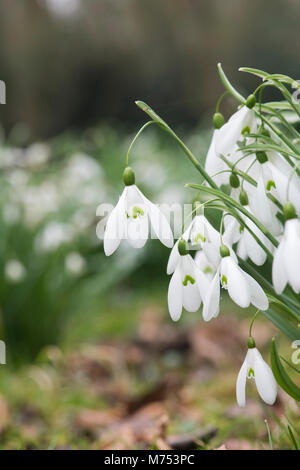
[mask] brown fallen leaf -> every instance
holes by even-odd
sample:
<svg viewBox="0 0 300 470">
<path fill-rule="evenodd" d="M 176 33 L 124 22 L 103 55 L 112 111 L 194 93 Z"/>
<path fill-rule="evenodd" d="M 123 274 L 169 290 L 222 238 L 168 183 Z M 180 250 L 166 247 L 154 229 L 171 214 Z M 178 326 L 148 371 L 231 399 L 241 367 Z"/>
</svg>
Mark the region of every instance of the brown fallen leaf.
<svg viewBox="0 0 300 470">
<path fill-rule="evenodd" d="M 125 412 L 125 408 L 121 406 L 117 408 L 106 410 L 84 409 L 80 411 L 75 417 L 74 422 L 75 426 L 81 429 L 92 429 L 101 427 L 105 427 L 117 421 L 124 416 Z"/>
<path fill-rule="evenodd" d="M 0 432 L 1 432 L 6 429 L 7 426 L 9 421 L 9 409 L 7 401 L 4 397 L 0 395 Z"/>
</svg>

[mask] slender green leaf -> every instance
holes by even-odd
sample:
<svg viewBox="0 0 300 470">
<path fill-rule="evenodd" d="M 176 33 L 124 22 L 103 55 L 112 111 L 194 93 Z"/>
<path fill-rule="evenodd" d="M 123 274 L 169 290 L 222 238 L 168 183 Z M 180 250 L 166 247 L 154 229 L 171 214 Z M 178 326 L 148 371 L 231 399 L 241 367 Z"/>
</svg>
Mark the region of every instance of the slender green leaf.
<svg viewBox="0 0 300 470">
<path fill-rule="evenodd" d="M 271 348 L 271 365 L 273 373 L 277 382 L 281 387 L 284 390 L 293 398 L 297 401 L 300 401 L 300 389 L 290 378 L 282 364 L 277 350 L 274 337 L 273 337 Z"/>
</svg>

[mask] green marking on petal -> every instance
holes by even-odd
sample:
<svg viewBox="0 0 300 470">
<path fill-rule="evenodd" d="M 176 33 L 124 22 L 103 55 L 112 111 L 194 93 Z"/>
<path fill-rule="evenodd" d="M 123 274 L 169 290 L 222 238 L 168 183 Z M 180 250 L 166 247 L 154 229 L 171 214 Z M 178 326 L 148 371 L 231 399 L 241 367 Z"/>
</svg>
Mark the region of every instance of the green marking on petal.
<svg viewBox="0 0 300 470">
<path fill-rule="evenodd" d="M 183 283 L 184 286 L 187 286 L 188 282 L 192 283 L 190 284 L 195 284 L 195 280 L 192 276 L 188 275 L 186 275 L 182 283 Z"/>
<path fill-rule="evenodd" d="M 251 367 L 248 372 L 248 378 L 254 378 L 255 376 L 254 371 Z"/>
<path fill-rule="evenodd" d="M 138 216 L 142 216 L 144 215 L 144 211 L 139 207 L 138 206 L 134 206 L 132 210 L 132 215 L 135 220 Z"/>
<path fill-rule="evenodd" d="M 241 234 L 244 230 L 244 227 L 242 226 L 239 227 L 239 231 Z"/>
<path fill-rule="evenodd" d="M 221 278 L 221 282 L 222 286 L 225 285 L 227 286 L 227 277 L 223 274 Z"/>
<path fill-rule="evenodd" d="M 241 132 L 242 135 L 249 134 L 250 132 L 250 128 L 251 127 L 247 126 L 246 127 L 245 126 Z"/>
<path fill-rule="evenodd" d="M 196 243 L 199 242 L 200 239 L 204 244 L 206 241 L 206 237 L 204 236 L 200 233 L 198 233 L 195 238 L 195 241 Z"/>
<path fill-rule="evenodd" d="M 273 186 L 276 190 L 276 185 L 274 181 L 273 180 L 269 180 L 267 183 L 266 187 L 267 191 L 270 191 Z"/>
<path fill-rule="evenodd" d="M 208 265 L 204 268 L 203 273 L 206 274 L 213 273 L 213 272 L 212 268 Z"/>
</svg>

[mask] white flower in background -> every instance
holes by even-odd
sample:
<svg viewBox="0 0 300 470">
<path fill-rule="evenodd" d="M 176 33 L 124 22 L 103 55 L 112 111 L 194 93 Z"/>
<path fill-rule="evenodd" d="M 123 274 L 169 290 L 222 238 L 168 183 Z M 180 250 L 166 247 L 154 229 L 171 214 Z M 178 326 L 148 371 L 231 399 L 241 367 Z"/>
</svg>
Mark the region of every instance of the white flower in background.
<svg viewBox="0 0 300 470">
<path fill-rule="evenodd" d="M 14 259 L 8 261 L 5 265 L 4 270 L 5 276 L 8 281 L 12 283 L 16 283 L 20 282 L 25 278 L 26 274 L 26 269 L 24 265 L 18 260 Z"/>
<path fill-rule="evenodd" d="M 84 258 L 77 252 L 71 252 L 69 253 L 68 253 L 65 259 L 65 269 L 71 274 L 76 274 L 74 275 L 80 274 L 83 272 L 86 265 L 86 262 Z"/>
<path fill-rule="evenodd" d="M 123 178 L 126 185 L 120 198 L 116 206 L 109 216 L 104 235 L 104 251 L 107 256 L 111 255 L 118 247 L 122 239 L 127 239 L 131 246 L 135 248 L 142 248 L 145 244 L 148 238 L 149 230 L 149 221 L 155 234 L 165 246 L 171 248 L 173 245 L 173 234 L 166 218 L 159 209 L 144 196 L 134 183 L 135 179 L 133 170 L 127 166 L 124 172 Z"/>
<path fill-rule="evenodd" d="M 196 312 L 200 307 L 202 297 L 208 287 L 208 280 L 204 275 L 197 267 L 192 257 L 188 253 L 186 249 L 186 243 L 182 238 L 177 246 L 180 254 L 180 258 L 169 284 L 168 295 L 168 306 L 170 315 L 174 322 L 180 319 L 183 307 L 184 309 L 190 312 Z"/>
<path fill-rule="evenodd" d="M 204 215 L 196 215 L 193 219 L 188 227 L 183 234 L 182 237 L 185 241 L 190 241 L 191 248 L 193 249 L 202 248 L 209 262 L 216 267 L 220 260 L 219 250 L 220 244 L 220 236 L 219 234 L 208 221 Z M 179 238 L 175 244 L 170 254 L 167 269 L 167 274 L 173 273 L 180 259 L 180 255 L 178 251 Z"/>
<path fill-rule="evenodd" d="M 71 242 L 74 238 L 74 232 L 72 227 L 68 224 L 51 221 L 45 227 L 38 235 L 36 241 L 36 246 L 38 250 L 45 251 L 53 251 L 63 244 Z"/>
<path fill-rule="evenodd" d="M 250 304 L 250 303 L 261 310 L 266 310 L 268 307 L 268 300 L 265 293 L 259 284 L 249 275 L 241 269 L 227 247 L 223 245 L 221 246 L 222 256 L 220 264 L 212 281 L 211 282 L 203 299 L 203 318 L 206 322 L 218 316 L 220 308 L 220 281 L 223 288 L 227 290 L 230 297 L 236 304 L 243 308 L 247 308 Z"/>
<path fill-rule="evenodd" d="M 284 209 L 286 213 L 289 209 L 290 213 L 293 217 L 285 221 L 284 234 L 275 252 L 272 268 L 272 275 L 273 285 L 276 292 L 278 294 L 282 293 L 288 282 L 296 293 L 300 293 L 300 224 L 300 220 L 296 217 L 295 208 L 290 204 L 288 202 Z"/>
<path fill-rule="evenodd" d="M 236 397 L 239 406 L 244 407 L 246 403 L 246 383 L 247 379 L 252 379 L 254 380 L 259 394 L 263 401 L 269 405 L 273 405 L 276 400 L 277 394 L 277 385 L 272 371 L 268 364 L 263 359 L 260 353 L 255 346 L 254 340 L 249 337 L 249 342 L 252 347 L 249 347 L 245 360 L 239 372 L 236 384 Z M 252 345 L 250 341 L 250 340 L 252 340 Z"/>
<path fill-rule="evenodd" d="M 44 143 L 37 142 L 29 146 L 24 152 L 24 156 L 22 162 L 26 166 L 39 166 L 45 164 L 48 160 L 50 156 L 50 149 L 48 145 Z"/>
</svg>

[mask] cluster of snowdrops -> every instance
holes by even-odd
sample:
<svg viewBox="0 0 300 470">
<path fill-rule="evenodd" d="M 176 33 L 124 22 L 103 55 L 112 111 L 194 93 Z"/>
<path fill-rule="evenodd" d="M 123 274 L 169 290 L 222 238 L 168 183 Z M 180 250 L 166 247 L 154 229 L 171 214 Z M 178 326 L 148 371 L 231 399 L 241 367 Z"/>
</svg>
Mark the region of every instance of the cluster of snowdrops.
<svg viewBox="0 0 300 470">
<path fill-rule="evenodd" d="M 272 75 L 252 69 L 246 69 L 264 80 L 253 93 L 245 98 L 233 88 L 219 64 L 220 76 L 227 90 L 219 99 L 213 119 L 214 131 L 204 167 L 163 119 L 142 101 L 136 104 L 152 118 L 140 130 L 130 146 L 123 175 L 125 187 L 120 199 L 108 218 L 104 235 L 104 252 L 109 257 L 117 248 L 124 238 L 135 248 L 142 248 L 148 239 L 150 227 L 163 244 L 171 250 L 166 272 L 171 275 L 168 292 L 168 307 L 171 318 L 175 321 L 179 320 L 183 309 L 195 313 L 203 304 L 202 313 L 204 321 L 209 321 L 220 314 L 220 288 L 226 289 L 232 300 L 241 308 L 247 308 L 251 304 L 258 309 L 251 323 L 249 331 L 248 351 L 237 378 L 236 389 L 237 402 L 241 406 L 246 406 L 245 390 L 247 378 L 254 379 L 259 395 L 269 406 L 275 402 L 277 394 L 277 382 L 297 400 L 299 389 L 289 378 L 275 354 L 272 369 L 263 359 L 256 346 L 252 333 L 253 323 L 258 313 L 268 311 L 270 302 L 275 302 L 291 312 L 296 319 L 299 314 L 300 267 L 300 208 L 299 149 L 300 135 L 294 122 L 300 119 L 300 109 L 285 85 L 294 85 L 291 78 L 281 75 Z M 167 219 L 157 206 L 148 200 L 135 183 L 135 172 L 128 165 L 129 153 L 136 139 L 150 124 L 156 124 L 174 138 L 204 178 L 203 184 L 187 184 L 191 188 L 196 188 L 199 201 L 195 202 L 192 219 L 188 226 L 183 228 L 181 237 L 174 243 L 173 234 Z M 237 111 L 226 121 L 218 109 L 226 93 L 232 95 L 239 103 Z M 262 94 L 266 86 L 276 86 L 285 98 L 280 102 L 262 104 Z M 205 207 L 219 209 L 222 215 L 219 231 L 215 229 L 205 216 Z M 270 261 L 272 282 L 267 281 L 258 270 L 266 261 Z M 203 201 L 202 194 L 210 196 Z"/>
</svg>

